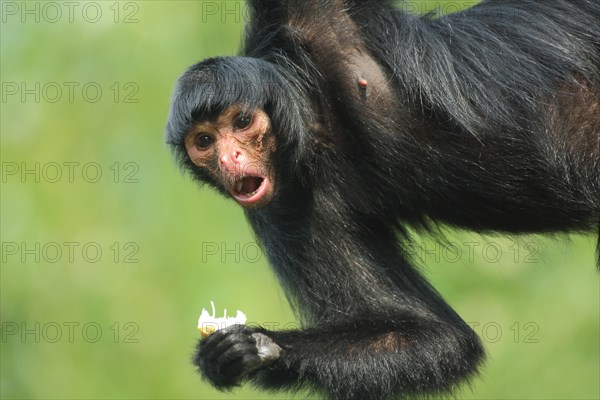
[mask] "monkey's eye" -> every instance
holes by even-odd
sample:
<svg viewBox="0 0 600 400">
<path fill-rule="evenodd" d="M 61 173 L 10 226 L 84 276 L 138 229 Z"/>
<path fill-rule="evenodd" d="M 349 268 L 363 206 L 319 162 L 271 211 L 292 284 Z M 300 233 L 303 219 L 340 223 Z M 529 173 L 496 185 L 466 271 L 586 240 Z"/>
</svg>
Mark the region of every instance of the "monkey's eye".
<svg viewBox="0 0 600 400">
<path fill-rule="evenodd" d="M 197 148 L 204 149 L 208 148 L 214 142 L 214 138 L 211 136 L 207 134 L 198 134 L 195 138 L 195 144 Z"/>
<path fill-rule="evenodd" d="M 241 130 L 245 129 L 251 124 L 252 120 L 252 115 L 250 114 L 246 114 L 242 113 L 237 116 L 233 123 L 233 128 L 236 130 Z"/>
</svg>

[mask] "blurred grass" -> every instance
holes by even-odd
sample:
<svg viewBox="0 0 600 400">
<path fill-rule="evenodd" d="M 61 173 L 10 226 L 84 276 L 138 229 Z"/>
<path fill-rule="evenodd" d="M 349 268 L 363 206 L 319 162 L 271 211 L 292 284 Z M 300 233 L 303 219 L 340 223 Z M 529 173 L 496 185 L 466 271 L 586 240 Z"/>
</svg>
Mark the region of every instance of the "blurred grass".
<svg viewBox="0 0 600 400">
<path fill-rule="evenodd" d="M 179 172 L 162 140 L 171 88 L 179 74 L 192 63 L 209 56 L 234 54 L 238 48 L 242 22 L 233 2 L 147 1 L 116 3 L 120 22 L 114 23 L 114 2 L 97 2 L 103 14 L 98 23 L 87 22 L 79 11 L 88 3 L 78 3 L 72 23 L 64 6 L 62 19 L 55 23 L 46 2 L 27 2 L 31 10 L 38 6 L 43 17 L 13 15 L 10 6 L 24 7 L 25 3 L 1 2 L 0 75 L 3 87 L 0 115 L 2 172 L 0 233 L 2 242 L 1 290 L 0 397 L 4 399 L 188 399 L 278 399 L 245 387 L 229 395 L 218 393 L 200 381 L 188 361 L 197 335 L 195 326 L 200 310 L 214 300 L 218 309 L 243 310 L 251 321 L 283 325 L 295 320 L 263 257 L 256 261 L 253 238 L 238 207 L 207 190 L 201 190 Z M 459 232 L 449 234 L 449 241 L 462 251 L 459 256 L 425 238 L 414 252 L 431 281 L 454 307 L 484 337 L 490 356 L 481 378 L 458 394 L 459 398 L 502 399 L 600 399 L 599 278 L 594 268 L 592 236 L 575 236 L 570 244 L 536 237 L 513 239 L 500 237 L 486 238 Z M 7 95 L 8 85 L 26 83 L 28 88 L 56 81 L 66 91 L 58 102 L 35 101 L 34 95 Z M 41 169 L 58 162 L 64 175 L 57 183 L 9 174 L 10 168 L 33 168 L 37 162 Z M 86 102 L 78 88 L 71 103 L 64 82 L 96 83 L 104 90 L 99 102 Z M 80 167 L 96 162 L 103 175 L 97 183 L 85 182 Z M 80 249 L 86 244 L 103 250 L 98 262 L 86 260 Z M 127 81 L 137 86 L 136 103 L 124 103 Z M 80 162 L 72 183 L 67 179 L 65 162 Z M 138 182 L 124 183 L 128 162 L 140 168 L 133 176 Z M 12 245 L 34 249 L 37 242 L 39 252 L 11 254 Z M 64 242 L 79 242 L 70 261 Z M 458 3 L 429 1 L 422 10 L 429 11 L 436 2 L 447 7 Z M 120 91 L 117 103 L 110 88 L 117 81 Z M 123 23 L 124 17 L 133 11 L 137 22 Z M 120 173 L 116 184 L 111 166 L 117 162 Z M 232 12 L 212 14 L 213 5 Z M 55 243 L 63 250 L 62 257 L 54 257 Z M 123 262 L 130 252 L 137 263 Z M 207 248 L 219 248 L 217 254 L 208 255 Z M 121 251 L 114 260 L 114 242 Z M 525 246 L 534 242 L 537 251 Z M 501 258 L 492 252 L 500 248 Z"/>
</svg>

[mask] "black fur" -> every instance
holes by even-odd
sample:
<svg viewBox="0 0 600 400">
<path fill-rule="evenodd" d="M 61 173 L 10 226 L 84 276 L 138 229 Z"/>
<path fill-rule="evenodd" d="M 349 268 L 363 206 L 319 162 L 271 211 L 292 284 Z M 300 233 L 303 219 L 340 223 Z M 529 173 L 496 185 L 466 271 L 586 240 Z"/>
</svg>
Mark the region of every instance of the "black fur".
<svg viewBox="0 0 600 400">
<path fill-rule="evenodd" d="M 289 298 L 301 315 L 305 330 L 283 332 L 244 328 L 213 335 L 201 342 L 195 360 L 204 377 L 220 388 L 229 388 L 246 379 L 263 388 L 296 390 L 307 386 L 327 394 L 330 399 L 384 399 L 399 395 L 424 395 L 450 391 L 462 380 L 473 375 L 485 354 L 477 336 L 407 261 L 403 249 L 405 227 L 430 228 L 433 220 L 481 232 L 593 232 L 600 219 L 600 2 L 593 0 L 489 0 L 461 13 L 436 18 L 408 15 L 382 0 L 254 0 L 242 57 L 213 58 L 194 65 L 180 78 L 173 97 L 166 136 L 180 160 L 198 180 L 219 186 L 210 175 L 190 163 L 182 141 L 192 122 L 215 115 L 233 103 L 263 107 L 271 118 L 278 145 L 275 173 L 279 184 L 273 202 L 265 208 L 245 212 Z M 281 358 L 274 364 L 257 370 L 243 367 L 257 355 L 250 334 L 257 331 L 266 334 L 282 347 Z M 366 90 L 357 84 L 360 78 L 368 81 Z"/>
</svg>

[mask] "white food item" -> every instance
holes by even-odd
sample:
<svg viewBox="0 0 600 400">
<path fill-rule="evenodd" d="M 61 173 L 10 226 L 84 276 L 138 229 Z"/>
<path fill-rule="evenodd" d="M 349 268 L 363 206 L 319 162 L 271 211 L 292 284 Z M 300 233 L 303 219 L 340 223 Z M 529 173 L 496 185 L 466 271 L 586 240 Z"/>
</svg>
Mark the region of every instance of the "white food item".
<svg viewBox="0 0 600 400">
<path fill-rule="evenodd" d="M 245 324 L 247 319 L 245 314 L 238 309 L 235 317 L 227 317 L 227 311 L 225 308 L 223 317 L 217 318 L 213 301 L 211 301 L 212 311 L 212 315 L 210 315 L 206 309 L 203 309 L 199 318 L 197 328 L 201 335 L 205 337 L 218 330 L 223 329 L 236 324 Z"/>
</svg>

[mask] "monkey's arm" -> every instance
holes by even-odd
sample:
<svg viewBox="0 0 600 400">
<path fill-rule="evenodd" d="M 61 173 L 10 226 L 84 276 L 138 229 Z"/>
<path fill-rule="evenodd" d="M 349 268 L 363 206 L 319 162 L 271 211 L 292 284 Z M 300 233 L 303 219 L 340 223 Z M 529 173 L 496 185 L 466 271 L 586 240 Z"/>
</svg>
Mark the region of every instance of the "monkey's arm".
<svg viewBox="0 0 600 400">
<path fill-rule="evenodd" d="M 474 372 L 483 355 L 481 345 L 473 332 L 461 326 L 425 319 L 408 312 L 400 312 L 391 319 L 380 319 L 376 316 L 365 316 L 336 324 L 304 330 L 279 332 L 256 328 L 239 327 L 226 333 L 212 336 L 199 344 L 197 361 L 206 378 L 212 381 L 238 383 L 248 371 L 247 378 L 259 386 L 269 389 L 312 388 L 326 393 L 330 399 L 349 400 L 386 399 L 395 394 L 432 393 L 453 388 L 457 382 Z M 277 361 L 261 366 L 256 357 L 258 350 L 251 336 L 259 332 L 271 339 L 281 350 Z M 212 359 L 214 365 L 206 365 Z"/>
</svg>

